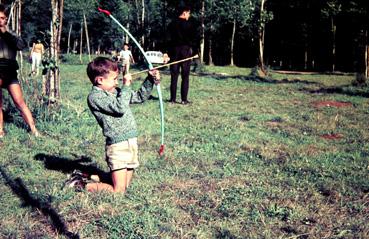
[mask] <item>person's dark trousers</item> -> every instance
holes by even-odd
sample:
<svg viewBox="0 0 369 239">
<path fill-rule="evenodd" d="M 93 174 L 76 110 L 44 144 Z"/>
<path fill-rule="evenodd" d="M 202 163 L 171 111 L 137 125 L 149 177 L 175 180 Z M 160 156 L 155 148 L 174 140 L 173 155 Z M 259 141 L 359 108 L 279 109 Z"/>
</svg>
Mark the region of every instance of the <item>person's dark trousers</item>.
<svg viewBox="0 0 369 239">
<path fill-rule="evenodd" d="M 171 73 L 170 97 L 170 101 L 174 102 L 175 100 L 176 102 L 177 83 L 178 81 L 179 73 L 181 73 L 182 82 L 181 83 L 181 100 L 184 101 L 188 101 L 189 83 L 189 77 L 190 71 L 191 61 L 185 61 L 185 62 L 177 64 L 171 65 L 170 69 Z M 174 51 L 171 57 L 171 62 L 176 61 L 184 59 L 192 56 L 192 51 L 191 47 L 187 46 L 178 46 L 176 47 L 175 47 Z"/>
</svg>

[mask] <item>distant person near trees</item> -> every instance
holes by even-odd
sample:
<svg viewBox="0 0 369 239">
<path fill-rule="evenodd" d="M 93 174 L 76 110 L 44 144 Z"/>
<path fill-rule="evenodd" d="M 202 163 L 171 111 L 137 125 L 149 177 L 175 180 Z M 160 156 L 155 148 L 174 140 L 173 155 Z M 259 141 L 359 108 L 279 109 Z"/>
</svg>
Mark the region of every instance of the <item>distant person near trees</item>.
<svg viewBox="0 0 369 239">
<path fill-rule="evenodd" d="M 39 132 L 37 131 L 34 120 L 32 116 L 31 112 L 24 101 L 22 92 L 17 76 L 17 71 L 19 67 L 16 59 L 16 55 L 17 51 L 22 49 L 26 46 L 23 40 L 15 34 L 10 32 L 7 27 L 7 21 L 8 19 L 6 14 L 4 5 L 0 4 L 0 138 L 5 137 L 5 132 L 3 127 L 4 123 L 3 113 L 2 108 L 3 104 L 2 99 L 2 88 L 6 88 L 8 91 L 15 105 L 20 111 L 23 118 L 30 128 L 31 133 L 36 136 L 39 136 Z"/>
<path fill-rule="evenodd" d="M 193 22 L 189 20 L 191 12 L 191 8 L 187 6 L 183 6 L 178 9 L 178 18 L 174 20 L 169 24 L 168 29 L 168 41 L 169 39 L 168 53 L 164 54 L 164 58 L 170 57 L 171 61 L 176 61 L 184 59 L 193 56 L 193 49 L 197 50 L 198 38 L 198 34 L 195 27 Z M 181 104 L 186 105 L 192 103 L 188 100 L 189 86 L 189 80 L 191 61 L 186 61 L 178 64 L 174 64 L 170 66 L 171 77 L 170 92 L 170 103 L 176 103 L 177 84 L 179 75 L 181 73 L 182 82 L 181 83 Z"/>
<path fill-rule="evenodd" d="M 38 75 L 41 62 L 43 53 L 44 53 L 44 47 L 42 43 L 41 44 L 41 40 L 37 39 L 38 40 L 34 43 L 33 44 L 32 49 L 30 53 L 30 56 L 32 60 L 32 66 L 31 70 L 32 75 Z"/>
<path fill-rule="evenodd" d="M 126 42 L 123 46 L 123 49 L 120 51 L 119 56 L 122 63 L 122 70 L 123 74 L 128 74 L 129 72 L 131 61 L 133 65 L 135 62 L 132 53 L 129 49 L 129 46 Z"/>
</svg>

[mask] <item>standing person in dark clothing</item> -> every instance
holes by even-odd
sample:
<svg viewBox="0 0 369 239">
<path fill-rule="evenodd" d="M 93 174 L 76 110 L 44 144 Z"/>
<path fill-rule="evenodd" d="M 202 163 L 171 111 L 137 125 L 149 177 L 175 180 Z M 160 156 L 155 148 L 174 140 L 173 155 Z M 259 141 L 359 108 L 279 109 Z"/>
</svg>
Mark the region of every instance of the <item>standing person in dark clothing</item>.
<svg viewBox="0 0 369 239">
<path fill-rule="evenodd" d="M 169 24 L 168 30 L 169 36 L 169 56 L 172 61 L 176 61 L 184 59 L 192 56 L 193 52 L 193 47 L 196 47 L 197 41 L 197 35 L 196 30 L 193 23 L 189 21 L 191 10 L 188 6 L 186 6 L 179 9 L 179 17 Z M 181 83 L 181 104 L 186 105 L 192 103 L 188 101 L 189 83 L 189 77 L 190 71 L 191 61 L 186 61 L 178 64 L 174 64 L 170 66 L 171 77 L 170 94 L 170 103 L 176 103 L 177 82 L 178 82 L 179 73 L 181 73 L 182 82 Z"/>
<path fill-rule="evenodd" d="M 16 59 L 16 55 L 17 51 L 23 49 L 25 45 L 24 41 L 19 37 L 13 33 L 10 32 L 7 27 L 7 21 L 8 19 L 6 14 L 4 5 L 0 4 L 0 138 L 5 137 L 5 132 L 3 127 L 4 123 L 2 108 L 3 103 L 2 100 L 2 88 L 6 88 L 12 98 L 15 105 L 20 111 L 23 118 L 29 127 L 31 132 L 35 137 L 40 135 L 36 128 L 34 119 L 33 118 L 31 112 L 24 101 L 22 92 L 17 76 L 17 71 L 19 67 Z"/>
</svg>

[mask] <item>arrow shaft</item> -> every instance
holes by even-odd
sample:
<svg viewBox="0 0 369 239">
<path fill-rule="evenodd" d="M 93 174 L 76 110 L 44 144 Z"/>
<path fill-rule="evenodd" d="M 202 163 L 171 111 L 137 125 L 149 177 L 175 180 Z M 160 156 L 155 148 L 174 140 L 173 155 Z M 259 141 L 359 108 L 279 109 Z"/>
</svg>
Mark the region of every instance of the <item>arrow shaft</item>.
<svg viewBox="0 0 369 239">
<path fill-rule="evenodd" d="M 169 63 L 155 67 L 154 67 L 151 69 L 150 70 L 163 68 L 168 66 L 176 64 L 187 61 L 200 57 L 197 55 L 196 55 L 194 56 L 180 60 Z M 132 73 L 131 76 L 137 75 L 150 71 L 147 69 L 145 70 L 144 70 L 137 72 Z"/>
</svg>

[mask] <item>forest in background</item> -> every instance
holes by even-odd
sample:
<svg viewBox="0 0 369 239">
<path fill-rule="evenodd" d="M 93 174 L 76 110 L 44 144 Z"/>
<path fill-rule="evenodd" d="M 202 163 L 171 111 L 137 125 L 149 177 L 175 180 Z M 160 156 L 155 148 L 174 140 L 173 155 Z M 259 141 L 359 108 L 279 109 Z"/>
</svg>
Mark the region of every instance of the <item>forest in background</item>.
<svg viewBox="0 0 369 239">
<path fill-rule="evenodd" d="M 271 0 L 190 0 L 185 3 L 192 7 L 192 19 L 199 27 L 199 33 L 202 41 L 203 59 L 206 64 L 248 66 L 256 66 L 260 57 L 260 40 L 262 44 L 265 65 L 276 69 L 324 71 L 364 72 L 367 66 L 368 38 L 368 9 L 366 0 L 287 0 L 283 1 Z M 60 53 L 69 53 L 107 52 L 120 48 L 123 42 L 127 40 L 122 31 L 103 14 L 97 11 L 98 4 L 113 13 L 115 17 L 139 39 L 145 50 L 162 50 L 166 43 L 165 34 L 167 26 L 176 15 L 176 8 L 185 1 L 177 0 L 104 0 L 100 1 L 88 0 L 59 0 L 59 5 L 63 4 L 62 32 L 60 40 Z M 47 43 L 52 13 L 51 2 L 56 0 L 22 0 L 21 34 L 31 47 L 33 40 L 41 37 Z M 0 1 L 7 5 L 16 1 Z M 260 10 L 261 2 L 265 6 Z M 138 50 L 133 47 L 133 51 Z"/>
</svg>

